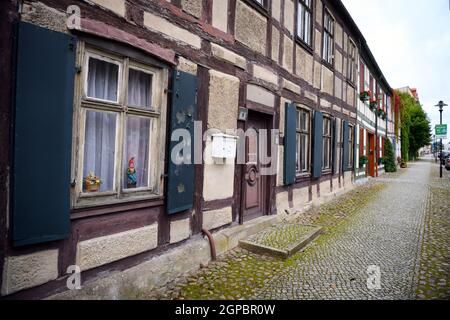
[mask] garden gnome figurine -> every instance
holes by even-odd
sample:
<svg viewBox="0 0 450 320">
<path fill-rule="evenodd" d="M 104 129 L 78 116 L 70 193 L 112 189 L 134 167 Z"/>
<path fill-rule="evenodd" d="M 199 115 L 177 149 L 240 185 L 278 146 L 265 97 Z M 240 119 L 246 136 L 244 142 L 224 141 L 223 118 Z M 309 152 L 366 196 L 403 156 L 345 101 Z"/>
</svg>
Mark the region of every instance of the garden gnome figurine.
<svg viewBox="0 0 450 320">
<path fill-rule="evenodd" d="M 135 188 L 137 184 L 137 178 L 134 160 L 136 158 L 132 157 L 129 161 L 128 163 L 127 176 L 127 187 L 130 188 Z"/>
</svg>

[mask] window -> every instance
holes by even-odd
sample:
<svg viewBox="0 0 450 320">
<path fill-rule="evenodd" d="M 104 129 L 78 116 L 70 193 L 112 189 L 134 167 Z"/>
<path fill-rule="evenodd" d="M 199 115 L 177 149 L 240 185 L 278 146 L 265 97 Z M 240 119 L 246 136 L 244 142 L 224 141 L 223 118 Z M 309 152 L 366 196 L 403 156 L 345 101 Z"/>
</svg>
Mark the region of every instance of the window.
<svg viewBox="0 0 450 320">
<path fill-rule="evenodd" d="M 334 20 L 330 13 L 326 10 L 325 9 L 324 16 L 324 21 L 323 44 L 323 49 L 322 56 L 323 60 L 329 64 L 329 65 L 333 65 L 334 59 Z"/>
<path fill-rule="evenodd" d="M 347 74 L 347 78 L 352 84 L 356 83 L 356 47 L 354 43 L 350 40 L 348 42 L 348 55 Z"/>
<path fill-rule="evenodd" d="M 354 134 L 354 128 L 353 126 L 349 126 L 349 142 L 348 140 L 349 159 L 348 164 L 349 168 L 353 168 L 354 152 L 354 143 L 355 139 Z"/>
<path fill-rule="evenodd" d="M 322 166 L 323 171 L 326 171 L 331 169 L 332 147 L 332 129 L 331 118 L 327 117 L 324 117 L 323 124 L 323 168 Z"/>
<path fill-rule="evenodd" d="M 297 111 L 296 139 L 296 170 L 297 174 L 302 175 L 309 173 L 310 161 L 310 154 L 309 150 L 310 142 L 310 111 L 302 108 L 298 108 Z"/>
<path fill-rule="evenodd" d="M 372 90 L 371 85 L 370 78 L 370 74 L 369 70 L 367 66 L 363 64 L 364 66 L 364 90 Z M 373 91 L 372 92 L 373 94 Z"/>
<path fill-rule="evenodd" d="M 297 19 L 297 35 L 298 39 L 299 39 L 310 47 L 312 46 L 312 32 L 313 28 L 312 9 L 313 7 L 312 0 L 298 0 Z"/>
<path fill-rule="evenodd" d="M 78 111 L 79 125 L 78 151 L 77 186 L 78 202 L 83 204 L 83 199 L 92 202 L 94 198 L 100 198 L 106 201 L 115 201 L 125 198 L 153 195 L 159 195 L 160 190 L 159 181 L 161 166 L 160 146 L 161 118 L 164 114 L 165 93 L 163 89 L 167 87 L 167 70 L 140 62 L 127 57 L 113 55 L 92 49 L 85 49 L 83 57 L 84 64 L 82 76 L 80 107 Z"/>
</svg>

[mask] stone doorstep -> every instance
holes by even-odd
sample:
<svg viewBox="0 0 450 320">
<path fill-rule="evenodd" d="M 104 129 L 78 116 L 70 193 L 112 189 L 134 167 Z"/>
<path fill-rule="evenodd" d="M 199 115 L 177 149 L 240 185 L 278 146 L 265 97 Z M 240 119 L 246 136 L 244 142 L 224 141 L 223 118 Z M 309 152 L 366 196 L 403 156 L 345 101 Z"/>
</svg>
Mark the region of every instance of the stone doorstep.
<svg viewBox="0 0 450 320">
<path fill-rule="evenodd" d="M 297 241 L 290 245 L 284 250 L 275 248 L 252 242 L 244 240 L 239 241 L 239 246 L 242 248 L 258 254 L 264 254 L 284 259 L 288 258 L 302 249 L 317 238 L 323 231 L 322 227 L 310 226 L 315 228 L 306 234 L 306 236 Z"/>
<path fill-rule="evenodd" d="M 216 246 L 216 251 L 217 255 L 220 255 L 239 246 L 239 241 L 249 237 L 267 228 L 272 226 L 280 221 L 280 217 L 276 215 L 269 216 L 263 216 L 252 220 L 240 225 L 223 230 L 213 235 Z"/>
</svg>

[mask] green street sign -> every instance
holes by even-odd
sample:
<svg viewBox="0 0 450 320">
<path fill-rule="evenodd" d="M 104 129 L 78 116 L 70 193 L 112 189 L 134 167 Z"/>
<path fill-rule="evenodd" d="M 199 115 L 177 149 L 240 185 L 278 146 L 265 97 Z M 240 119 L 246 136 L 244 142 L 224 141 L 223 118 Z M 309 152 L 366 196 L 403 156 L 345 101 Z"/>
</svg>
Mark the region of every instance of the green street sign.
<svg viewBox="0 0 450 320">
<path fill-rule="evenodd" d="M 435 127 L 435 131 L 436 139 L 447 139 L 447 124 L 443 124 L 445 125 L 436 125 Z"/>
</svg>

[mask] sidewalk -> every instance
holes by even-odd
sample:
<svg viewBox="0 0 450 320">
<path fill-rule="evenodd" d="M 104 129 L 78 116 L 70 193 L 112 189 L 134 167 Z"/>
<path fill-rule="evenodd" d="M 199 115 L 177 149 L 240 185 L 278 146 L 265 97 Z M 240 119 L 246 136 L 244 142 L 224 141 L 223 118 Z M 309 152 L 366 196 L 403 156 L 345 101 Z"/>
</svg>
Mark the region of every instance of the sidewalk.
<svg viewBox="0 0 450 320">
<path fill-rule="evenodd" d="M 294 222 L 323 227 L 325 233 L 302 251 L 285 260 L 257 254 L 238 248 L 221 257 L 216 261 L 184 278 L 177 279 L 160 291 L 135 291 L 126 293 L 122 298 L 143 299 L 296 299 L 409 299 L 448 298 L 450 291 L 446 280 L 449 274 L 448 225 L 448 209 L 450 205 L 450 183 L 436 180 L 436 169 L 431 162 L 420 161 L 397 173 L 383 175 L 324 205 L 301 214 Z M 381 272 L 380 289 L 367 289 L 368 268 L 376 266 Z M 442 193 L 436 193 L 435 187 Z"/>
</svg>

